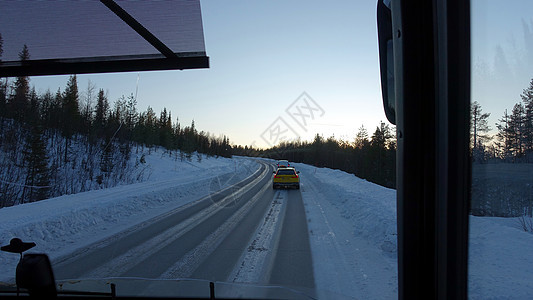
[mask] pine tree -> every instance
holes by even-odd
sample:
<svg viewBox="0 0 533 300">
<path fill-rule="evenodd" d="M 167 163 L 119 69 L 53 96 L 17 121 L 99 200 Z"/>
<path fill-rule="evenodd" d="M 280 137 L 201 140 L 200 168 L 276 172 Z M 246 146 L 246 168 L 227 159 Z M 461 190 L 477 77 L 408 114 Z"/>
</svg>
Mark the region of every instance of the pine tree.
<svg viewBox="0 0 533 300">
<path fill-rule="evenodd" d="M 125 125 L 129 132 L 133 132 L 134 128 L 138 121 L 139 116 L 137 111 L 136 104 L 137 106 L 137 101 L 133 94 L 132 94 L 127 98 L 126 109 L 126 116 Z"/>
<path fill-rule="evenodd" d="M 157 126 L 158 122 L 157 117 L 155 113 L 151 107 L 149 106 L 145 114 L 145 135 L 144 140 L 148 147 L 151 147 L 155 145 L 159 144 L 159 133 L 157 130 Z"/>
<path fill-rule="evenodd" d="M 41 105 L 40 100 L 36 92 L 34 87 L 32 87 L 31 92 L 30 90 L 28 97 L 29 101 L 28 112 L 27 110 L 26 115 L 28 118 L 28 122 L 39 122 L 40 124 L 41 118 Z"/>
<path fill-rule="evenodd" d="M 369 179 L 375 182 L 379 182 L 387 186 L 394 185 L 393 181 L 394 175 L 388 167 L 394 163 L 390 162 L 395 158 L 389 154 L 388 147 L 390 144 L 389 140 L 393 138 L 389 125 L 382 122 L 380 124 L 376 129 L 371 138 L 370 145 L 368 152 L 368 157 L 370 161 L 371 167 L 367 170 Z"/>
<path fill-rule="evenodd" d="M 38 122 L 32 122 L 30 132 L 27 136 L 25 150 L 23 151 L 24 159 L 26 163 L 27 174 L 25 182 L 25 194 L 23 202 L 33 202 L 49 198 L 48 197 L 48 193 L 50 188 L 50 177 L 48 165 L 48 159 L 42 129 Z"/>
<path fill-rule="evenodd" d="M 79 97 L 77 83 L 77 79 L 76 75 L 71 75 L 69 79 L 65 90 L 61 98 L 61 113 L 60 124 L 61 132 L 65 139 L 64 157 L 63 159 L 65 163 L 71 159 L 69 155 L 71 141 L 72 137 L 75 133 L 80 131 L 80 118 L 81 120 L 79 109 Z"/>
<path fill-rule="evenodd" d="M 511 134 L 509 126 L 510 121 L 510 117 L 507 112 L 507 110 L 505 110 L 504 114 L 501 119 L 497 120 L 500 121 L 496 124 L 498 131 L 496 135 L 497 139 L 496 144 L 501 158 L 506 159 L 511 158 L 513 154 L 512 152 L 511 139 Z"/>
<path fill-rule="evenodd" d="M 165 147 L 163 148 L 169 149 L 171 148 L 173 143 L 172 138 L 172 128 L 171 113 L 166 111 L 168 110 L 165 107 L 161 112 L 159 120 L 158 129 L 160 139 L 159 141 L 160 146 Z"/>
<path fill-rule="evenodd" d="M 385 122 L 381 122 L 379 127 L 375 127 L 377 128 L 372 136 L 370 143 L 372 146 L 385 149 L 387 146 L 390 139 L 393 138 L 392 134 L 391 134 L 389 125 L 384 123 Z"/>
<path fill-rule="evenodd" d="M 368 133 L 364 125 L 361 125 L 356 136 L 354 145 L 356 149 L 357 148 L 361 149 L 369 145 L 368 134 Z"/>
<path fill-rule="evenodd" d="M 62 123 L 62 105 L 63 99 L 62 93 L 60 87 L 56 92 L 55 96 L 51 96 L 50 102 L 46 109 L 45 109 L 47 116 L 46 118 L 47 120 L 46 126 L 50 128 L 61 129 Z"/>
<path fill-rule="evenodd" d="M 103 135 L 104 129 L 107 123 L 109 112 L 109 103 L 107 97 L 104 93 L 104 89 L 100 89 L 97 96 L 97 101 L 96 105 L 93 125 L 93 129 L 95 136 L 101 138 Z"/>
<path fill-rule="evenodd" d="M 114 149 L 114 145 L 110 138 L 107 136 L 101 146 L 102 147 L 100 159 L 100 170 L 101 174 L 98 178 L 98 183 L 102 185 L 104 177 L 107 181 L 110 177 L 115 165 L 113 158 Z"/>
<path fill-rule="evenodd" d="M 29 84 L 29 77 L 25 76 L 19 76 L 14 83 L 14 88 L 13 86 L 14 93 L 10 99 L 8 107 L 10 115 L 16 120 L 23 121 L 25 120 L 26 112 L 29 105 L 29 93 L 30 89 Z M 24 61 L 31 59 L 28 48 L 25 44 L 23 48 L 19 55 L 19 60 Z"/>
<path fill-rule="evenodd" d="M 511 150 L 515 158 L 516 157 L 520 157 L 524 154 L 525 150 L 525 112 L 524 107 L 521 103 L 517 103 L 513 108 L 512 113 L 510 117 L 508 126 L 509 128 L 509 137 L 511 145 Z"/>
<path fill-rule="evenodd" d="M 93 103 L 95 95 L 96 85 L 89 80 L 88 82 L 87 89 L 84 96 L 84 102 L 80 109 L 80 132 L 86 134 L 89 139 L 90 137 L 90 133 L 92 125 L 94 112 Z"/>
<path fill-rule="evenodd" d="M 521 98 L 523 102 L 525 112 L 524 121 L 524 131 L 523 135 L 525 152 L 533 152 L 533 79 L 532 79 L 528 88 L 524 89 L 522 95 L 521 93 Z"/>
<path fill-rule="evenodd" d="M 80 113 L 79 106 L 79 96 L 77 83 L 77 79 L 76 75 L 71 75 L 67 83 L 67 85 L 62 98 L 62 132 L 65 137 L 71 138 L 74 133 L 79 132 Z"/>
<path fill-rule="evenodd" d="M 474 161 L 483 160 L 484 154 L 484 147 L 485 143 L 489 140 L 488 132 L 490 131 L 490 127 L 488 125 L 488 118 L 490 117 L 490 113 L 483 113 L 481 106 L 476 100 L 471 104 L 470 123 L 470 133 L 472 144 L 472 155 Z"/>
</svg>

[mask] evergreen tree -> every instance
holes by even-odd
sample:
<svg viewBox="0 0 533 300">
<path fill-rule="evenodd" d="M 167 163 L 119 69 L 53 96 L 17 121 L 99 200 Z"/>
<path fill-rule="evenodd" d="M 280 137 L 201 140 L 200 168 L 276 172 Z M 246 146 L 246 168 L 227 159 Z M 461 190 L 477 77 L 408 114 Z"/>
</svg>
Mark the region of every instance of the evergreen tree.
<svg viewBox="0 0 533 300">
<path fill-rule="evenodd" d="M 393 138 L 393 136 L 390 131 L 391 131 L 389 125 L 384 123 L 385 122 L 381 122 L 379 127 L 376 127 L 376 129 L 371 139 L 370 144 L 374 147 L 385 149 L 389 143 L 388 143 L 391 138 Z"/>
<path fill-rule="evenodd" d="M 137 102 L 136 98 L 135 98 L 132 93 L 127 99 L 126 106 L 126 116 L 125 125 L 129 132 L 133 132 L 134 128 L 138 121 L 139 115 L 138 117 L 137 107 L 136 109 Z"/>
<path fill-rule="evenodd" d="M 41 114 L 40 101 L 34 87 L 33 86 L 28 96 L 29 100 L 29 105 L 28 110 L 26 113 L 27 119 L 28 117 L 28 122 L 39 122 L 40 124 L 41 118 Z"/>
<path fill-rule="evenodd" d="M 98 178 L 98 183 L 102 185 L 104 178 L 108 180 L 114 168 L 114 161 L 113 157 L 114 149 L 114 145 L 112 141 L 108 136 L 104 141 L 101 146 L 102 146 L 100 161 L 100 170 L 101 174 Z"/>
<path fill-rule="evenodd" d="M 532 78 L 528 87 L 528 88 L 524 89 L 522 95 L 521 93 L 521 98 L 523 102 L 525 112 L 524 121 L 524 133 L 523 135 L 525 152 L 533 152 L 533 80 Z"/>
<path fill-rule="evenodd" d="M 78 90 L 77 79 L 76 75 L 71 75 L 67 83 L 67 85 L 62 98 L 62 132 L 65 137 L 71 138 L 74 133 L 79 132 L 80 113 L 79 106 L 79 95 Z"/>
<path fill-rule="evenodd" d="M 379 127 L 377 127 L 371 139 L 368 156 L 371 166 L 368 170 L 368 178 L 375 182 L 379 182 L 386 186 L 394 186 L 394 174 L 395 149 L 389 149 L 390 141 L 393 137 L 389 125 L 381 122 Z"/>
<path fill-rule="evenodd" d="M 95 95 L 96 85 L 89 80 L 88 82 L 87 89 L 84 96 L 84 102 L 80 109 L 80 131 L 86 135 L 90 138 L 90 133 L 92 125 L 93 119 L 94 110 L 93 105 Z"/>
<path fill-rule="evenodd" d="M 470 133 L 472 144 L 472 152 L 473 160 L 476 161 L 483 160 L 484 156 L 484 148 L 485 144 L 489 139 L 488 132 L 490 131 L 490 127 L 488 125 L 488 118 L 490 117 L 490 113 L 483 113 L 481 106 L 476 100 L 471 104 L 470 123 Z"/>
<path fill-rule="evenodd" d="M 47 149 L 43 137 L 42 129 L 38 122 L 32 122 L 30 133 L 27 135 L 25 151 L 23 151 L 24 159 L 26 163 L 27 174 L 25 182 L 25 194 L 23 197 L 23 202 L 33 202 L 49 198 L 48 197 L 50 178 L 48 164 Z"/>
<path fill-rule="evenodd" d="M 502 118 L 497 121 L 500 121 L 496 124 L 498 131 L 496 135 L 497 139 L 496 144 L 501 158 L 506 159 L 513 157 L 512 147 L 511 130 L 509 127 L 510 120 L 510 116 L 508 114 L 506 109 Z"/>
<path fill-rule="evenodd" d="M 158 127 L 159 135 L 159 145 L 167 149 L 171 148 L 173 143 L 172 138 L 172 133 L 173 129 L 172 128 L 171 113 L 167 111 L 165 107 L 161 112 L 160 115 Z"/>
<path fill-rule="evenodd" d="M 145 114 L 145 136 L 144 140 L 148 147 L 151 147 L 155 145 L 159 144 L 159 133 L 157 130 L 158 121 L 155 113 L 151 107 L 149 106 Z"/>
<path fill-rule="evenodd" d="M 356 136 L 354 145 L 356 149 L 357 148 L 361 149 L 369 145 L 368 134 L 368 133 L 364 125 L 361 125 Z"/>
<path fill-rule="evenodd" d="M 50 90 L 48 89 L 41 97 L 41 116 L 43 127 L 48 128 L 52 128 L 51 119 L 51 114 L 53 103 L 53 96 Z"/>
<path fill-rule="evenodd" d="M 52 127 L 57 129 L 61 129 L 62 124 L 63 106 L 63 98 L 62 93 L 60 88 L 58 88 L 54 97 L 50 112 L 50 119 Z"/>
<path fill-rule="evenodd" d="M 515 158 L 516 157 L 520 157 L 524 154 L 525 150 L 525 112 L 524 107 L 521 103 L 517 103 L 513 108 L 512 113 L 510 117 L 508 126 L 509 130 L 509 138 L 511 145 L 511 150 Z"/>
<path fill-rule="evenodd" d="M 98 137 L 103 137 L 104 128 L 106 127 L 109 114 L 109 104 L 107 96 L 104 94 L 104 90 L 100 89 L 97 96 L 97 100 L 95 110 L 94 120 L 93 127 L 94 134 Z"/>
<path fill-rule="evenodd" d="M 13 89 L 15 93 L 11 96 L 8 107 L 10 115 L 16 120 L 20 121 L 24 121 L 25 119 L 27 109 L 29 106 L 29 93 L 30 89 L 29 84 L 29 77 L 25 76 L 20 76 L 15 80 Z M 24 61 L 29 60 L 30 56 L 28 48 L 25 44 L 22 50 L 19 54 L 19 60 Z"/>
</svg>

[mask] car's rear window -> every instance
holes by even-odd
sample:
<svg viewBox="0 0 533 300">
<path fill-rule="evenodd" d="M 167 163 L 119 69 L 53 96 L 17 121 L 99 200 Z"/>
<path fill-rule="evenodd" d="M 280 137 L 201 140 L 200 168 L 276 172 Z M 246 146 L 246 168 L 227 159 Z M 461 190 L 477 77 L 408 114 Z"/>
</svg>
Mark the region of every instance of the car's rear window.
<svg viewBox="0 0 533 300">
<path fill-rule="evenodd" d="M 295 175 L 295 171 L 293 170 L 278 170 L 277 175 Z"/>
</svg>

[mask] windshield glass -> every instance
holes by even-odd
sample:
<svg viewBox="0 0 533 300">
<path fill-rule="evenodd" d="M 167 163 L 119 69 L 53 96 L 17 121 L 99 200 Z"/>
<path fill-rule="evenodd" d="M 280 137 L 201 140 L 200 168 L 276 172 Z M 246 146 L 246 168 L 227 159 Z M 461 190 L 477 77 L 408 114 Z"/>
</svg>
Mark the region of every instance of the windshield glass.
<svg viewBox="0 0 533 300">
<path fill-rule="evenodd" d="M 295 171 L 293 170 L 278 170 L 277 173 L 277 175 L 295 175 Z"/>
<path fill-rule="evenodd" d="M 302 0 L 273 4 L 268 1 L 201 1 L 201 13 L 206 52 L 211 62 L 208 69 L 53 76 L 0 78 L 0 245 L 5 246 L 15 237 L 37 245 L 25 253 L 47 253 L 52 263 L 54 274 L 62 289 L 99 290 L 93 282 L 115 283 L 118 295 L 209 296 L 210 283 L 226 297 L 278 296 L 258 287 L 292 292 L 283 297 L 389 299 L 397 297 L 397 265 L 395 167 L 395 127 L 386 121 L 381 100 L 376 20 L 376 1 L 337 1 L 333 3 Z M 299 172 L 299 189 L 273 189 L 272 177 L 279 160 L 288 160 Z M 4 56 L 31 60 L 38 51 L 29 41 L 16 47 L 0 26 Z M 0 282 L 13 286 L 19 255 L 0 251 Z M 70 39 L 59 42 L 60 53 L 68 52 Z M 126 11 L 138 1 L 124 1 Z M 116 47 L 114 41 L 106 41 L 104 49 Z M 10 17 L 0 9 L 0 18 Z"/>
<path fill-rule="evenodd" d="M 471 154 L 472 160 L 472 196 L 470 225 L 468 293 L 472 299 L 496 298 L 519 299 L 530 298 L 533 293 L 533 259 L 530 254 L 533 243 L 532 209 L 533 204 L 533 19 L 530 13 L 533 8 L 532 1 L 488 1 L 476 0 L 471 2 L 472 46 Z"/>
</svg>

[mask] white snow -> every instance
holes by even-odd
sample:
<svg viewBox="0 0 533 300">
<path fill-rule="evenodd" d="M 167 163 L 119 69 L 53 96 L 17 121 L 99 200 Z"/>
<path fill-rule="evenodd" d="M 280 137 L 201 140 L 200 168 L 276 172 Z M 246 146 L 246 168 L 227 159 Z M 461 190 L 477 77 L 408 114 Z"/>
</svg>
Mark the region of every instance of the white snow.
<svg viewBox="0 0 533 300">
<path fill-rule="evenodd" d="M 396 237 L 396 194 L 394 190 L 382 187 L 358 178 L 351 174 L 326 168 L 317 168 L 297 163 L 295 168 L 301 172 L 301 188 L 308 221 L 315 273 L 315 281 L 320 298 L 339 298 L 342 294 L 359 299 L 390 299 L 397 298 Z"/>
<path fill-rule="evenodd" d="M 0 245 L 7 245 L 14 236 L 26 241 L 32 241 L 38 245 L 28 252 L 47 253 L 52 261 L 62 256 L 107 237 L 120 232 L 132 226 L 193 201 L 209 195 L 211 191 L 220 189 L 237 182 L 252 174 L 259 166 L 252 160 L 205 157 L 199 162 L 193 158 L 192 162 L 176 160 L 160 152 L 153 152 L 145 157 L 147 166 L 151 169 L 151 177 L 145 182 L 63 196 L 36 202 L 0 209 Z M 0 281 L 12 281 L 16 264 L 19 259 L 18 255 L 0 252 Z"/>
<path fill-rule="evenodd" d="M 38 245 L 28 252 L 48 253 L 52 261 L 62 256 L 163 213 L 208 195 L 213 190 L 224 187 L 243 179 L 257 170 L 259 166 L 254 160 L 237 157 L 232 159 L 203 157 L 201 161 L 182 162 L 158 152 L 146 156 L 146 163 L 151 171 L 151 176 L 146 182 L 64 196 L 33 203 L 0 209 L 0 245 L 6 245 L 14 236 Z M 319 298 L 397 299 L 396 218 L 396 191 L 370 183 L 342 171 L 296 164 L 301 176 L 301 191 L 307 215 L 316 285 Z M 525 299 L 533 296 L 533 255 L 533 234 L 522 231 L 518 221 L 512 218 L 471 217 L 470 259 L 469 266 L 469 297 L 473 299 Z M 0 252 L 0 281 L 12 282 L 19 255 Z M 247 261 L 255 261 L 255 257 L 248 257 Z"/>
</svg>

